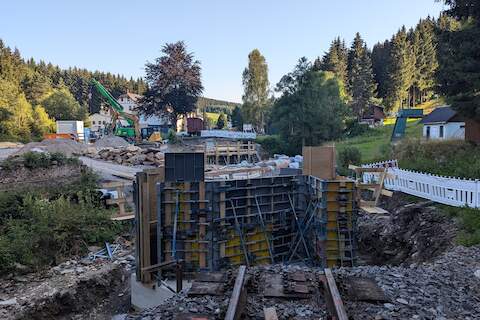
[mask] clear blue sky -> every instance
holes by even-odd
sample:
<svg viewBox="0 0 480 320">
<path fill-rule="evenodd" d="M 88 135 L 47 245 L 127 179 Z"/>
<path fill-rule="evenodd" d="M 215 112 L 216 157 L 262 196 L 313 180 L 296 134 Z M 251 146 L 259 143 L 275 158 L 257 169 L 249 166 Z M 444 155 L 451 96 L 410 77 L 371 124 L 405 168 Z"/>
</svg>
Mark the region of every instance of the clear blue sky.
<svg viewBox="0 0 480 320">
<path fill-rule="evenodd" d="M 184 40 L 202 64 L 202 76 L 205 89 L 204 96 L 240 102 L 242 93 L 241 74 L 247 63 L 247 54 L 257 47 L 267 59 L 270 82 L 273 87 L 281 76 L 292 69 L 299 57 L 305 56 L 311 60 L 324 53 L 334 37 L 339 36 L 345 39 L 349 45 L 356 31 L 360 32 L 370 48 L 375 43 L 390 37 L 401 25 L 414 26 L 419 19 L 428 15 L 437 17 L 444 5 L 433 0 L 279 0 L 172 0 L 168 1 L 142 0 L 133 1 L 109 0 L 54 1 L 50 0 L 2 1 L 0 8 L 0 37 L 11 47 L 18 47 L 23 56 L 48 61 L 63 67 L 75 66 L 112 72 L 135 77 L 143 76 L 145 61 L 152 61 L 158 54 L 163 43 Z"/>
</svg>

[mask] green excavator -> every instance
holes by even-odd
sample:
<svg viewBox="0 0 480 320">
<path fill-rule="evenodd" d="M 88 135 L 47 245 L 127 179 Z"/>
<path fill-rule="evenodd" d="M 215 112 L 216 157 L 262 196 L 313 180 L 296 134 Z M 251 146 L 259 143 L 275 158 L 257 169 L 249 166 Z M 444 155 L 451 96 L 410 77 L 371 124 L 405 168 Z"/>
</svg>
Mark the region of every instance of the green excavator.
<svg viewBox="0 0 480 320">
<path fill-rule="evenodd" d="M 103 85 L 93 78 L 92 77 L 91 84 L 97 91 L 106 101 L 109 106 L 110 112 L 112 116 L 109 132 L 113 132 L 117 136 L 123 137 L 128 140 L 134 140 L 137 142 L 141 142 L 141 134 L 140 129 L 139 120 L 138 116 L 131 114 L 125 112 L 122 106 L 110 93 Z M 128 123 L 128 126 L 122 126 L 118 121 L 122 119 Z"/>
</svg>

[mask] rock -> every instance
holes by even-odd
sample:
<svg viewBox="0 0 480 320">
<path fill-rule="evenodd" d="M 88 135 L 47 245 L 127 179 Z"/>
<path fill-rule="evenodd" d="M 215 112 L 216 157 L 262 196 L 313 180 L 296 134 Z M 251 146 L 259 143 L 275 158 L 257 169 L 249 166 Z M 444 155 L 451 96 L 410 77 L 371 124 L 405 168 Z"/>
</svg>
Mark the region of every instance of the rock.
<svg viewBox="0 0 480 320">
<path fill-rule="evenodd" d="M 73 269 L 64 269 L 60 271 L 60 274 L 62 275 L 71 274 L 69 273 L 73 273 L 76 271 Z"/>
<path fill-rule="evenodd" d="M 395 309 L 395 305 L 394 305 L 390 303 L 386 303 L 385 302 L 384 307 L 391 311 L 393 311 Z"/>
<path fill-rule="evenodd" d="M 480 269 L 479 269 L 474 272 L 474 276 L 480 279 Z"/>
<path fill-rule="evenodd" d="M 11 306 L 17 304 L 17 299 L 15 298 L 11 298 L 11 299 L 0 301 L 0 306 Z"/>
<path fill-rule="evenodd" d="M 128 145 L 125 149 L 126 151 L 134 153 L 135 152 L 137 152 L 141 150 L 141 148 L 137 146 L 133 145 Z"/>
<path fill-rule="evenodd" d="M 15 271 L 16 271 L 22 274 L 26 273 L 31 272 L 31 268 L 22 264 L 16 262 L 14 265 Z"/>
</svg>

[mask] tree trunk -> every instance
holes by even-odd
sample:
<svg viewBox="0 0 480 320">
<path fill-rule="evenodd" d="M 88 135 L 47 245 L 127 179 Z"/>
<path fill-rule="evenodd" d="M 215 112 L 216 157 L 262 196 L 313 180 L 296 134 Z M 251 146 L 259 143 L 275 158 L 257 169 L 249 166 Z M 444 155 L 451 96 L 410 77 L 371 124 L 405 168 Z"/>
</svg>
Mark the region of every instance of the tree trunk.
<svg viewBox="0 0 480 320">
<path fill-rule="evenodd" d="M 415 108 L 416 106 L 416 89 L 414 86 L 413 89 L 412 96 L 413 94 L 412 101 L 412 107 Z"/>
</svg>

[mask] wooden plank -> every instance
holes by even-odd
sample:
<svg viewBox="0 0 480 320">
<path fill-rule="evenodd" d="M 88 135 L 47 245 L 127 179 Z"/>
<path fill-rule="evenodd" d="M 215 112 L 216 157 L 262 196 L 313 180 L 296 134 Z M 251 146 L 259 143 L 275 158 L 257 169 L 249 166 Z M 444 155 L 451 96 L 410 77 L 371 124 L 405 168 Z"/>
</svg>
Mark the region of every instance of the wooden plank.
<svg viewBox="0 0 480 320">
<path fill-rule="evenodd" d="M 118 221 L 130 220 L 135 218 L 135 214 L 133 213 L 127 213 L 124 215 L 118 215 L 111 218 L 111 220 Z"/>
<path fill-rule="evenodd" d="M 348 317 L 344 307 L 343 302 L 339 293 L 336 285 L 335 280 L 331 271 L 328 267 L 324 271 L 328 286 L 328 290 L 333 301 L 335 311 L 335 315 L 337 320 L 348 320 Z"/>
<path fill-rule="evenodd" d="M 277 317 L 276 309 L 274 307 L 270 307 L 268 308 L 264 308 L 264 316 L 265 320 L 278 320 L 278 315 Z"/>
<path fill-rule="evenodd" d="M 393 192 L 385 189 L 381 189 L 381 194 L 385 196 L 391 197 L 393 196 Z M 375 188 L 366 188 L 371 191 L 375 191 Z"/>
<path fill-rule="evenodd" d="M 246 292 L 244 288 L 246 269 L 245 265 L 240 266 L 233 290 L 225 317 L 225 320 L 235 320 L 239 319 L 243 311 L 244 305 L 246 298 Z"/>
<path fill-rule="evenodd" d="M 385 210 L 384 209 L 379 207 L 365 206 L 360 206 L 360 209 L 368 213 L 375 214 L 388 214 L 389 212 Z"/>
<path fill-rule="evenodd" d="M 119 187 L 123 187 L 130 186 L 133 184 L 133 181 L 107 181 L 109 182 L 104 182 L 100 184 L 101 188 L 107 189 L 111 189 Z"/>
</svg>

